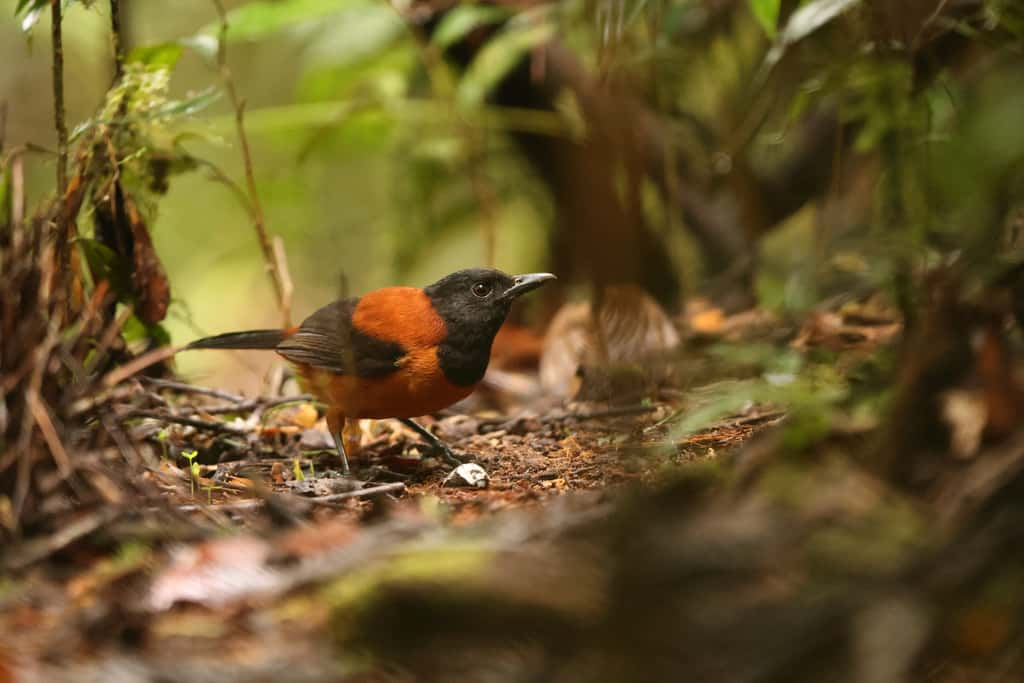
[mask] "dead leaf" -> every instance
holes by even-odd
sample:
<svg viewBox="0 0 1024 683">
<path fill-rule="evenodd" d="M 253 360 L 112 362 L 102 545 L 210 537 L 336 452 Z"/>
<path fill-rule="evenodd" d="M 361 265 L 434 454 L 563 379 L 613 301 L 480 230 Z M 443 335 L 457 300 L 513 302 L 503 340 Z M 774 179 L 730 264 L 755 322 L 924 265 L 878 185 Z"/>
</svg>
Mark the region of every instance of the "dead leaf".
<svg viewBox="0 0 1024 683">
<path fill-rule="evenodd" d="M 187 602 L 213 606 L 223 605 L 243 596 L 269 590 L 278 585 L 278 573 L 265 566 L 271 552 L 270 545 L 258 538 L 240 536 L 207 542 L 194 546 L 180 548 L 173 552 L 171 564 L 153 580 L 147 602 L 152 611 L 163 611 L 180 602 Z"/>
<path fill-rule="evenodd" d="M 319 418 L 316 408 L 310 403 L 303 403 L 295 405 L 287 406 L 275 412 L 273 417 L 275 424 L 295 426 L 304 429 L 310 429 L 315 426 Z"/>
<path fill-rule="evenodd" d="M 133 262 L 132 277 L 133 288 L 136 298 L 135 314 L 143 321 L 152 324 L 163 320 L 166 316 L 170 298 L 170 285 L 162 264 L 154 248 L 148 228 L 133 201 L 125 197 L 125 207 L 133 240 L 132 257 Z"/>
<path fill-rule="evenodd" d="M 679 333 L 659 304 L 641 289 L 632 284 L 606 287 L 595 314 L 590 303 L 573 303 L 562 307 L 553 320 L 546 335 L 540 365 L 541 382 L 547 392 L 564 397 L 576 396 L 581 389 L 581 368 L 586 368 L 592 377 L 605 375 L 605 370 L 639 367 L 646 377 L 646 369 L 653 368 L 649 361 L 677 347 L 680 341 Z M 659 375 L 664 368 L 658 368 L 654 373 Z"/>
</svg>

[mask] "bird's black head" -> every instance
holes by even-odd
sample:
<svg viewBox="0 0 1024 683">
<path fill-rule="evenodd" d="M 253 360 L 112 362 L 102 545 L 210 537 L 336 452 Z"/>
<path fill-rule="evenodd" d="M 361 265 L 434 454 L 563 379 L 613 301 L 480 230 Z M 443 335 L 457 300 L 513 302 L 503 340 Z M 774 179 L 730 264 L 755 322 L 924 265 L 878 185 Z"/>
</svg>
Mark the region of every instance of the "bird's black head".
<svg viewBox="0 0 1024 683">
<path fill-rule="evenodd" d="M 540 286 L 556 276 L 546 273 L 535 273 L 513 276 L 495 269 L 485 268 L 472 268 L 455 272 L 424 288 L 432 304 L 446 324 L 448 335 L 442 350 L 442 363 L 448 376 L 461 384 L 470 384 L 479 381 L 485 371 L 492 341 L 508 314 L 512 301 L 519 296 Z"/>
</svg>

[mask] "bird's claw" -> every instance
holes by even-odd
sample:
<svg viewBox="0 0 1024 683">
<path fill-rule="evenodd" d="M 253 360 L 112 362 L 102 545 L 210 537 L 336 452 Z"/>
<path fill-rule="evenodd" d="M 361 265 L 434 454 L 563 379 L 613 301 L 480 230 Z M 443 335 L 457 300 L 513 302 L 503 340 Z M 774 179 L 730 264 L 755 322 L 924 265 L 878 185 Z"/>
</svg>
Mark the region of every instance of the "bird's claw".
<svg viewBox="0 0 1024 683">
<path fill-rule="evenodd" d="M 437 448 L 437 450 L 444 461 L 453 467 L 457 467 L 465 463 L 454 454 L 448 446 L 441 446 Z"/>
</svg>

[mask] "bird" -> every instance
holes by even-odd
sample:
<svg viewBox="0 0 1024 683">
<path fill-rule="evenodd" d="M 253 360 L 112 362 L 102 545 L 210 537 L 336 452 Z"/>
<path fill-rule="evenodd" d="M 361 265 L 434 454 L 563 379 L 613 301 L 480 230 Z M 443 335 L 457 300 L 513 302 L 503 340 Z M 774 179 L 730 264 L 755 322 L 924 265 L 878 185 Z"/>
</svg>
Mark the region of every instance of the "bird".
<svg viewBox="0 0 1024 683">
<path fill-rule="evenodd" d="M 348 453 L 358 448 L 359 420 L 396 418 L 419 434 L 451 465 L 462 464 L 445 443 L 413 419 L 445 408 L 467 397 L 486 374 L 492 343 L 516 298 L 557 278 L 551 273 L 507 274 L 495 268 L 460 269 L 425 287 L 392 286 L 378 289 L 357 297 L 341 298 L 318 309 L 300 324 L 287 329 L 261 329 L 225 333 L 194 340 L 184 350 L 207 349 L 237 350 L 250 349 L 274 350 L 294 366 L 301 385 L 326 405 L 326 422 L 346 476 L 350 473 Z"/>
</svg>

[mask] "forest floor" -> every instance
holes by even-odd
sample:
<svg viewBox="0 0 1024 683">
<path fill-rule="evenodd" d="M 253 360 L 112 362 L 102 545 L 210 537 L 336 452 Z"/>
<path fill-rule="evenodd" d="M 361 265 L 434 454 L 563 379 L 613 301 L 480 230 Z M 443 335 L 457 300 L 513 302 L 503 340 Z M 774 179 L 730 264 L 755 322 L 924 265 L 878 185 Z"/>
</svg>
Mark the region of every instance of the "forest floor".
<svg viewBox="0 0 1024 683">
<path fill-rule="evenodd" d="M 0 585 L 0 681 L 122 681 L 329 680 L 345 669 L 333 653 L 329 608 L 309 599 L 310 589 L 340 572 L 382 556 L 411 540 L 451 534 L 461 527 L 483 529 L 496 518 L 498 526 L 562 524 L 551 520 L 596 509 L 630 484 L 655 483 L 677 464 L 715 458 L 783 417 L 778 411 L 751 409 L 676 442 L 667 441 L 676 410 L 671 403 L 650 402 L 624 407 L 578 404 L 540 415 L 521 405 L 514 415 L 450 415 L 431 424 L 460 457 L 483 466 L 489 480 L 481 487 L 445 483 L 451 468 L 428 452 L 413 432 L 393 421 L 375 422 L 359 457 L 353 459 L 353 479 L 340 476 L 333 452 L 303 447 L 329 443 L 324 423 L 311 403 L 300 401 L 263 414 L 259 409 L 278 399 L 257 400 L 255 410 L 230 409 L 233 404 L 253 406 L 253 401 L 170 382 L 159 390 L 159 402 L 174 423 L 151 417 L 135 427 L 134 438 L 147 437 L 154 466 L 143 475 L 162 492 L 159 499 L 138 503 L 140 510 L 100 508 L 81 514 L 19 555 L 29 571 Z M 222 462 L 192 465 L 192 452 L 221 453 Z M 243 459 L 230 458 L 233 446 L 261 454 Z M 107 466 L 116 467 L 120 454 L 106 453 Z"/>
<path fill-rule="evenodd" d="M 692 637 L 674 644 L 696 677 L 717 670 L 725 680 L 754 680 L 719 668 L 778 667 L 780 647 L 799 659 L 823 656 L 816 639 L 793 639 L 792 632 L 855 633 L 863 601 L 876 597 L 849 578 L 863 574 L 866 586 L 890 585 L 923 550 L 921 529 L 929 514 L 832 454 L 795 477 L 784 461 L 766 469 L 756 448 L 740 448 L 762 432 L 771 451 L 771 432 L 788 417 L 770 402 L 751 401 L 694 429 L 679 430 L 679 422 L 701 405 L 702 384 L 654 392 L 636 403 L 558 402 L 537 397 L 473 403 L 423 421 L 465 460 L 482 466 L 488 479 L 478 487 L 448 480 L 452 468 L 431 454 L 415 433 L 391 419 L 367 424 L 351 478 L 341 477 L 320 410 L 304 396 L 249 398 L 174 381 L 137 381 L 119 398 L 117 444 L 83 457 L 91 482 L 108 502 L 54 514 L 63 522 L 4 555 L 8 578 L 0 582 L 0 682 L 409 681 L 385 663 L 392 657 L 422 680 L 589 680 L 586 666 L 622 646 L 621 662 L 636 657 L 655 672 L 661 664 L 643 653 L 686 614 Z M 787 346 L 827 346 L 855 356 L 892 338 L 899 324 L 860 312 L 812 317 L 788 334 Z M 923 627 L 899 610 L 869 627 L 911 629 L 892 648 L 916 652 Z M 984 612 L 980 627 L 960 634 L 969 647 L 986 648 L 1000 638 Z M 781 557 L 809 563 L 780 583 L 768 579 Z M 701 600 L 685 610 L 657 597 L 663 587 Z M 724 470 L 739 484 L 719 495 L 707 493 Z M 816 598 L 793 614 L 790 607 L 804 584 Z M 713 620 L 700 616 L 711 603 L 721 606 Z M 598 670 L 590 680 L 627 680 Z M 693 586 L 671 588 L 679 576 L 691 576 Z M 960 681 L 959 670 L 930 680 Z M 562 662 L 568 644 L 582 649 Z"/>
</svg>

